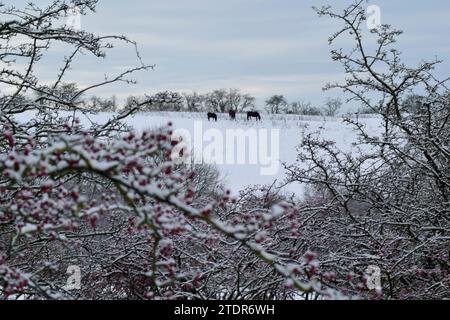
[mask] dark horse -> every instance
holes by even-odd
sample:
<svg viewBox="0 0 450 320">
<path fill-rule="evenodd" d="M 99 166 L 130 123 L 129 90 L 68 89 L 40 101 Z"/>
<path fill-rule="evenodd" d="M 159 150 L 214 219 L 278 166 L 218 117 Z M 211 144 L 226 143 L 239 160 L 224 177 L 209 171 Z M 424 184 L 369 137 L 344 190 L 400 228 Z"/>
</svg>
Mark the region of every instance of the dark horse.
<svg viewBox="0 0 450 320">
<path fill-rule="evenodd" d="M 236 112 L 235 110 L 231 110 L 229 111 L 229 115 L 231 119 L 232 120 L 236 120 Z"/>
<path fill-rule="evenodd" d="M 247 112 L 247 120 L 250 120 L 252 118 L 256 118 L 257 121 L 260 121 L 261 119 L 261 117 L 259 113 L 257 112 Z"/>
<path fill-rule="evenodd" d="M 208 121 L 210 121 L 210 119 L 214 119 L 217 123 L 217 114 L 210 112 L 206 115 L 208 116 Z"/>
</svg>

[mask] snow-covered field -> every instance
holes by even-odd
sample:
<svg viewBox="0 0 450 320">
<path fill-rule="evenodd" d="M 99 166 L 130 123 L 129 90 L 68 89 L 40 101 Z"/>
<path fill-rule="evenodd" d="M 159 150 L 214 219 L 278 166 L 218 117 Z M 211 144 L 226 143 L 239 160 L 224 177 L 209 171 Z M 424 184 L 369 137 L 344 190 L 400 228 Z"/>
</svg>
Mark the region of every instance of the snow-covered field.
<svg viewBox="0 0 450 320">
<path fill-rule="evenodd" d="M 340 117 L 332 118 L 286 115 L 262 115 L 262 122 L 246 121 L 245 115 L 238 115 L 237 121 L 230 121 L 228 115 L 220 114 L 217 122 L 208 121 L 204 113 L 159 112 L 160 113 L 140 113 L 127 121 L 138 130 L 146 129 L 166 124 L 170 121 L 174 124 L 174 129 L 188 129 L 194 137 L 194 125 L 201 123 L 204 133 L 211 129 L 219 129 L 225 138 L 227 129 L 241 129 L 245 130 L 252 129 L 279 129 L 279 157 L 272 159 L 279 164 L 279 169 L 275 175 L 261 175 L 262 164 L 218 164 L 219 169 L 222 173 L 227 185 L 234 193 L 250 185 L 261 184 L 272 184 L 274 180 L 282 182 L 285 177 L 282 163 L 290 164 L 296 162 L 297 152 L 297 147 L 301 142 L 303 134 L 321 129 L 323 138 L 336 141 L 337 147 L 344 150 L 351 150 L 352 144 L 356 138 L 355 132 L 348 126 L 343 123 Z M 376 132 L 380 121 L 373 117 L 368 117 L 363 120 L 371 132 Z M 294 192 L 298 195 L 302 195 L 302 185 L 291 185 L 286 187 L 286 191 Z M 98 121 L 102 121 L 98 117 L 104 118 L 107 114 L 101 114 L 93 117 Z"/>
<path fill-rule="evenodd" d="M 200 140 L 195 138 L 195 131 L 201 129 L 202 146 L 204 151 L 213 142 L 207 138 L 222 136 L 223 140 L 223 158 L 225 163 L 218 165 L 228 188 L 235 193 L 249 185 L 258 185 L 271 184 L 276 180 L 280 183 L 284 180 L 285 174 L 282 163 L 292 164 L 296 161 L 297 153 L 297 147 L 301 142 L 303 134 L 320 130 L 322 135 L 326 139 L 336 141 L 337 147 L 347 151 L 352 149 L 352 143 L 356 141 L 356 134 L 349 125 L 344 124 L 341 117 L 330 118 L 310 116 L 286 115 L 262 115 L 262 121 L 247 121 L 242 113 L 238 116 L 236 121 L 231 121 L 227 114 L 219 114 L 217 122 L 207 120 L 205 113 L 163 112 L 156 112 L 152 113 L 140 113 L 125 121 L 139 131 L 156 127 L 172 122 L 175 129 L 183 129 L 190 132 L 195 144 Z M 246 164 L 227 163 L 226 156 L 231 152 L 230 145 L 227 146 L 227 130 L 234 132 L 240 129 L 247 133 L 251 131 L 258 133 L 266 131 L 268 135 L 267 139 L 260 139 L 258 142 L 263 144 L 270 141 L 271 132 L 275 131 L 279 132 L 279 138 L 269 144 L 267 155 L 272 154 L 272 147 L 279 150 L 279 154 L 274 153 L 275 157 L 270 161 L 277 168 L 273 173 L 264 175 L 261 169 L 268 166 L 259 162 L 259 158 L 256 164 L 249 164 L 248 158 L 251 148 L 246 144 L 247 159 Z M 375 117 L 367 116 L 362 119 L 371 133 L 378 132 L 379 120 Z M 88 116 L 92 120 L 101 124 L 114 114 L 109 113 L 101 113 Z M 290 185 L 285 187 L 286 191 L 302 195 L 302 185 Z M 80 118 L 83 123 L 87 123 L 87 119 Z M 195 155 L 198 159 L 198 149 Z M 21 121 L 27 121 L 24 117 Z M 260 143 L 256 147 L 261 147 Z"/>
<path fill-rule="evenodd" d="M 320 129 L 324 138 L 335 141 L 341 150 L 351 150 L 352 143 L 356 141 L 356 135 L 352 128 L 344 124 L 341 117 L 332 118 L 286 115 L 262 115 L 262 122 L 247 121 L 243 115 L 239 115 L 237 121 L 230 121 L 228 115 L 220 114 L 217 122 L 207 121 L 204 113 L 149 113 L 137 115 L 128 121 L 138 130 L 165 124 L 169 121 L 173 123 L 175 129 L 188 129 L 194 135 L 194 125 L 200 122 L 204 133 L 211 129 L 218 129 L 225 138 L 227 129 L 241 129 L 245 130 L 252 129 L 261 130 L 259 129 L 279 130 L 279 156 L 272 160 L 278 163 L 278 169 L 274 175 L 261 175 L 261 168 L 265 167 L 262 163 L 254 164 L 219 164 L 218 166 L 223 175 L 227 185 L 234 193 L 249 185 L 262 184 L 272 184 L 274 180 L 282 182 L 286 176 L 282 165 L 284 163 L 291 164 L 295 162 L 297 157 L 297 147 L 301 142 L 303 133 L 314 132 Z M 363 120 L 370 132 L 378 132 L 379 119 L 372 117 L 367 117 Z M 302 195 L 302 185 L 290 185 L 285 187 L 287 191 Z M 231 151 L 225 145 L 224 153 Z"/>
</svg>

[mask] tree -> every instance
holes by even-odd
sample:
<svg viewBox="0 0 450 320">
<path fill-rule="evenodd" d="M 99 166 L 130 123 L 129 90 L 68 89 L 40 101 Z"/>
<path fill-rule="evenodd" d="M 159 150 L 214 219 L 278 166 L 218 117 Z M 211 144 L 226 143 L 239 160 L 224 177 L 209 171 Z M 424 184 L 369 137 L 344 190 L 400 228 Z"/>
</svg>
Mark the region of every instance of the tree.
<svg viewBox="0 0 450 320">
<path fill-rule="evenodd" d="M 309 115 L 310 116 L 318 116 L 322 114 L 321 110 L 319 108 L 312 106 L 313 105 L 309 102 L 301 101 L 296 101 L 289 104 L 286 108 L 286 113 L 289 114 Z"/>
<path fill-rule="evenodd" d="M 94 95 L 90 97 L 89 102 L 87 102 L 87 104 L 86 108 L 90 110 L 90 111 L 99 112 L 116 112 L 118 108 L 117 101 L 117 99 L 115 95 L 109 98 L 103 99 L 100 97 Z"/>
<path fill-rule="evenodd" d="M 423 100 L 427 101 L 424 98 L 417 94 L 412 94 L 414 95 L 407 95 L 404 99 L 402 103 L 403 106 L 404 104 L 405 111 L 411 113 L 415 113 L 420 109 L 420 105 L 422 101 Z"/>
<path fill-rule="evenodd" d="M 53 105 L 55 110 L 69 110 L 73 109 L 75 105 L 79 106 L 85 103 L 83 99 L 83 95 L 78 87 L 76 83 L 69 83 L 61 82 L 56 85 L 52 86 L 44 86 L 39 90 L 35 92 L 37 99 L 42 104 L 46 102 L 47 105 Z"/>
<path fill-rule="evenodd" d="M 184 107 L 184 99 L 179 93 L 170 91 L 166 91 L 162 92 L 159 92 L 147 98 L 146 107 L 146 111 L 181 111 Z"/>
<path fill-rule="evenodd" d="M 238 110 L 240 107 L 242 100 L 242 96 L 239 90 L 237 89 L 230 89 L 227 94 L 227 107 L 228 111 L 233 110 Z"/>
<path fill-rule="evenodd" d="M 230 89 L 227 91 L 223 89 L 219 90 L 216 90 L 209 94 L 209 100 L 207 97 L 207 102 L 214 108 L 211 110 L 218 112 L 227 112 L 233 110 L 239 112 L 243 112 L 249 109 L 253 109 L 255 106 L 255 98 L 249 94 L 242 94 L 239 89 Z"/>
<path fill-rule="evenodd" d="M 147 101 L 145 97 L 137 96 L 135 96 L 131 95 L 133 96 L 128 96 L 126 99 L 124 107 L 124 110 L 134 110 L 137 106 L 139 110 L 137 111 L 144 111 L 145 106 Z"/>
<path fill-rule="evenodd" d="M 338 111 L 339 110 L 341 109 L 342 105 L 342 100 L 338 98 L 333 99 L 329 98 L 326 100 L 325 107 L 325 115 L 330 117 L 334 117 Z"/>
<path fill-rule="evenodd" d="M 297 225 L 285 226 L 286 219 L 300 219 L 298 212 L 288 203 L 274 203 L 272 195 L 262 208 L 252 194 L 239 203 L 229 193 L 215 188 L 219 183 L 216 173 L 209 167 L 195 167 L 178 164 L 178 141 L 173 138 L 172 124 L 153 130 L 136 133 L 121 121 L 150 102 L 132 100 L 129 107 L 100 124 L 92 121 L 78 98 L 92 89 L 118 81 L 133 83 L 128 77 L 134 72 L 152 68 L 142 64 L 137 51 L 138 66 L 80 90 L 68 100 L 57 88 L 77 54 L 88 52 L 99 58 L 104 58 L 114 39 L 136 46 L 125 37 L 101 36 L 63 26 L 58 21 L 65 18 L 70 9 L 69 2 L 55 1 L 44 9 L 31 2 L 23 9 L 0 6 L 0 12 L 5 21 L 0 27 L 3 52 L 0 57 L 4 69 L 0 76 L 0 81 L 8 86 L 0 98 L 0 294 L 0 298 L 33 299 L 99 299 L 99 294 L 112 299 L 186 299 L 223 298 L 223 293 L 232 298 L 261 298 L 296 297 L 307 294 L 331 295 L 336 292 L 322 285 L 317 275 L 317 262 L 312 254 L 303 250 L 291 255 L 283 239 L 293 232 Z M 72 50 L 53 86 L 43 85 L 34 72 L 36 59 L 51 50 L 53 44 Z M 81 291 L 68 291 L 66 270 L 71 264 L 82 268 L 83 284 Z M 83 15 L 94 11 L 97 1 L 71 1 Z M 24 72 L 20 72 L 15 60 L 29 61 Z M 31 110 L 34 117 L 26 122 L 17 120 L 17 114 L 26 117 Z M 65 113 L 55 112 L 54 103 L 71 110 Z M 19 99 L 22 95 L 32 97 L 43 94 L 35 99 Z M 79 118 L 86 115 L 86 124 Z"/>
<path fill-rule="evenodd" d="M 302 142 L 298 159 L 303 165 L 288 165 L 289 181 L 308 184 L 313 192 L 306 209 L 316 218 L 304 226 L 304 238 L 308 247 L 317 248 L 318 258 L 324 271 L 334 273 L 331 281 L 324 282 L 368 298 L 411 299 L 441 299 L 449 296 L 450 278 L 448 201 L 450 196 L 450 160 L 449 93 L 444 81 L 437 80 L 431 72 L 440 61 L 422 62 L 417 67 L 409 67 L 402 62 L 400 53 L 393 47 L 400 32 L 385 24 L 370 32 L 377 38 L 374 50 L 365 42 L 364 27 L 366 19 L 363 1 L 359 1 L 340 12 L 336 12 L 329 6 L 316 9 L 319 15 L 337 19 L 344 26 L 330 37 L 330 44 L 346 36 L 355 41 L 354 49 L 332 49 L 332 59 L 342 64 L 346 73 L 346 80 L 342 83 L 328 84 L 326 89 L 339 89 L 350 95 L 350 99 L 377 113 L 383 126 L 383 132 L 379 136 L 369 133 L 362 119 L 347 117 L 344 122 L 354 127 L 358 135 L 359 149 L 350 152 L 337 149 L 332 141 L 323 140 L 317 133 L 307 134 Z M 357 283 L 365 279 L 367 267 L 373 265 L 381 270 L 381 290 L 371 291 Z M 409 94 L 422 91 L 422 98 L 414 114 L 405 112 L 409 107 L 403 103 Z"/>
<path fill-rule="evenodd" d="M 273 96 L 266 100 L 266 110 L 271 114 L 278 114 L 283 112 L 288 105 L 287 101 L 283 95 L 273 95 Z"/>
<path fill-rule="evenodd" d="M 250 110 L 254 110 L 256 106 L 255 102 L 256 100 L 256 98 L 249 94 L 245 94 L 242 96 L 242 100 L 240 105 L 237 110 L 239 112 L 244 112 Z"/>
<path fill-rule="evenodd" d="M 229 100 L 227 91 L 225 89 L 221 89 L 219 90 L 215 90 L 212 92 L 207 94 L 206 97 L 205 103 L 209 111 L 224 113 L 226 112 L 229 105 Z"/>
<path fill-rule="evenodd" d="M 192 92 L 194 93 L 183 93 L 183 97 L 184 97 L 186 103 L 187 111 L 192 112 L 201 112 L 205 110 L 205 105 L 204 107 L 206 97 L 196 92 Z"/>
</svg>

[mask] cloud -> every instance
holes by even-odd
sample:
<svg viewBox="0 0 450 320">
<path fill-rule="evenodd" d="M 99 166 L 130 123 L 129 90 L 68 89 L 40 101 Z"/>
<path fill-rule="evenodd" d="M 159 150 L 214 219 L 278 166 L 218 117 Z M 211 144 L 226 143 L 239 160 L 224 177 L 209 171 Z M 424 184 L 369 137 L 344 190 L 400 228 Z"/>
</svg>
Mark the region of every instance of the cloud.
<svg viewBox="0 0 450 320">
<path fill-rule="evenodd" d="M 218 88 L 240 88 L 257 96 L 260 101 L 271 94 L 282 93 L 293 99 L 302 98 L 315 101 L 323 100 L 322 88 L 325 82 L 343 79 L 343 69 L 330 60 L 327 39 L 340 26 L 331 20 L 318 18 L 311 6 L 320 4 L 312 0 L 245 0 L 214 1 L 206 0 L 173 0 L 169 1 L 153 0 L 136 0 L 131 3 L 111 1 L 100 2 L 96 15 L 83 17 L 82 26 L 97 34 L 123 34 L 138 42 L 142 57 L 148 63 L 158 65 L 155 71 L 137 74 L 138 86 L 115 85 L 97 90 L 102 94 L 114 94 L 125 97 L 130 94 L 148 93 L 160 90 L 206 91 Z M 383 21 L 405 30 L 398 45 L 404 53 L 406 64 L 413 65 L 423 58 L 446 57 L 450 49 L 450 44 L 446 32 L 450 27 L 446 14 L 450 9 L 450 3 L 436 0 L 424 2 L 398 2 L 379 0 Z M 68 79 L 85 85 L 103 79 L 105 74 L 110 74 L 137 63 L 133 51 L 128 47 L 119 46 L 112 50 L 105 61 L 81 56 Z M 50 79 L 55 76 L 56 62 L 61 60 L 62 50 L 58 48 L 40 64 L 39 71 L 43 78 Z M 347 48 L 352 45 L 349 40 L 338 43 Z M 332 3 L 344 8 L 346 2 Z M 450 68 L 447 62 L 442 69 Z"/>
</svg>

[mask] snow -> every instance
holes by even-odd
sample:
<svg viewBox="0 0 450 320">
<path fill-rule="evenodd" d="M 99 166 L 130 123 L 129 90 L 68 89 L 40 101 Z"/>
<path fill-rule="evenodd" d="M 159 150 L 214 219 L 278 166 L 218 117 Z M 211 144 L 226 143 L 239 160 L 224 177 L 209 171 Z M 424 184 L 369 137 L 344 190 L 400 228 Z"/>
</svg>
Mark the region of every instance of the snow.
<svg viewBox="0 0 450 320">
<path fill-rule="evenodd" d="M 230 121 L 228 114 L 219 114 L 217 122 L 207 120 L 205 113 L 170 112 L 154 112 L 150 113 L 139 113 L 125 120 L 126 123 L 130 125 L 138 131 L 155 128 L 171 122 L 175 130 L 181 129 L 186 130 L 195 138 L 195 125 L 201 124 L 203 132 L 226 135 L 226 130 L 255 129 L 279 130 L 279 155 L 273 160 L 279 164 L 278 169 L 274 175 L 263 175 L 261 170 L 268 167 L 260 161 L 255 164 L 240 164 L 236 163 L 230 164 L 217 164 L 220 171 L 225 181 L 225 185 L 235 194 L 247 186 L 272 184 L 275 180 L 281 184 L 285 178 L 285 173 L 282 163 L 293 164 L 298 156 L 297 148 L 301 141 L 304 134 L 311 133 L 321 130 L 321 137 L 336 142 L 336 147 L 344 151 L 350 151 L 354 148 L 353 143 L 357 142 L 356 133 L 351 126 L 344 123 L 341 117 L 334 118 L 318 116 L 278 115 L 262 115 L 262 122 L 247 121 L 244 114 L 237 114 L 237 121 Z M 379 119 L 375 117 L 366 116 L 360 119 L 366 126 L 369 132 L 375 135 L 380 132 Z M 115 113 L 99 113 L 88 117 L 93 121 L 104 125 Z M 296 184 L 291 184 L 284 187 L 285 191 L 301 196 L 304 190 L 302 185 Z M 31 113 L 20 114 L 18 121 L 29 121 L 32 117 Z M 86 118 L 80 115 L 81 124 L 89 125 L 90 121 Z M 224 143 L 224 159 L 226 159 L 227 149 L 226 143 Z M 208 141 L 202 141 L 204 152 L 208 144 Z M 64 112 L 59 113 L 64 117 Z M 247 154 L 248 160 L 251 156 Z"/>
</svg>

